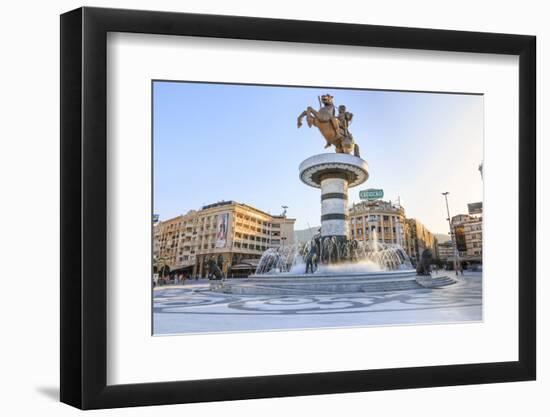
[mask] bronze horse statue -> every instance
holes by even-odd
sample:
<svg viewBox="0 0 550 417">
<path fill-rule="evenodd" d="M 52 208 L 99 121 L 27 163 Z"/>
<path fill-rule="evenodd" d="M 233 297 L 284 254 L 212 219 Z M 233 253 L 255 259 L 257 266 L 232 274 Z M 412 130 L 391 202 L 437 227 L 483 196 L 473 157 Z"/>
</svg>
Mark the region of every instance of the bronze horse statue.
<svg viewBox="0 0 550 417">
<path fill-rule="evenodd" d="M 303 125 L 302 120 L 305 116 L 309 128 L 313 126 L 317 127 L 325 139 L 326 142 L 325 149 L 334 144 L 337 153 L 342 153 L 353 154 L 359 157 L 359 147 L 354 141 L 352 136 L 348 128 L 353 116 L 353 114 L 346 111 L 345 106 L 339 106 L 339 113 L 337 117 L 332 95 L 327 94 L 320 96 L 320 108 L 318 111 L 309 106 L 298 116 L 297 123 L 298 129 Z"/>
<path fill-rule="evenodd" d="M 422 253 L 421 258 L 418 264 L 416 269 L 417 273 L 417 275 L 431 275 L 431 263 L 433 258 L 433 254 L 431 250 L 432 249 L 426 248 Z"/>
<path fill-rule="evenodd" d="M 223 273 L 217 264 L 214 260 L 211 259 L 207 262 L 209 274 L 212 277 L 209 279 L 218 280 L 222 280 L 224 277 Z"/>
</svg>

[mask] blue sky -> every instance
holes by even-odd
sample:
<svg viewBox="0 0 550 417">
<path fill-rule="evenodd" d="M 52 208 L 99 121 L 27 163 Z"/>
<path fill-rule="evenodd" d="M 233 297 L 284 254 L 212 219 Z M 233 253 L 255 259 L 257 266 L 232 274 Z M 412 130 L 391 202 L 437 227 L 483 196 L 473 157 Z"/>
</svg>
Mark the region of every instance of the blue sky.
<svg viewBox="0 0 550 417">
<path fill-rule="evenodd" d="M 361 156 L 369 163 L 370 179 L 362 185 L 349 190 L 350 203 L 359 201 L 359 190 L 369 188 L 383 188 L 386 200 L 396 200 L 399 195 L 408 217 L 416 217 L 435 233 L 446 233 L 448 229 L 442 191 L 449 191 L 451 215 L 467 212 L 467 203 L 483 200 L 483 189 L 478 167 L 483 158 L 483 97 L 478 95 L 425 93 L 319 88 L 255 86 L 154 81 L 154 212 L 166 219 L 220 200 L 234 200 L 251 205 L 273 214 L 280 214 L 282 205 L 288 205 L 288 215 L 297 219 L 296 229 L 320 225 L 319 190 L 307 186 L 298 179 L 298 165 L 305 159 L 315 154 L 335 151 L 323 148 L 325 142 L 318 130 L 304 125 L 297 130 L 296 118 L 308 105 L 318 108 L 317 96 L 328 92 L 334 96 L 336 105 L 344 104 L 355 115 L 350 129 L 361 150 Z"/>
</svg>

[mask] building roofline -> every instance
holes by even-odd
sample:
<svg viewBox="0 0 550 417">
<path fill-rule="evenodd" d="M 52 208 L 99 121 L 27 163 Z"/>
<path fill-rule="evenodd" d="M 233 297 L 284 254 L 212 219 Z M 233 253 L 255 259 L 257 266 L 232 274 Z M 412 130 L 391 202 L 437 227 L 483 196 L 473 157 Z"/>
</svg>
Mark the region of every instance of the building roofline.
<svg viewBox="0 0 550 417">
<path fill-rule="evenodd" d="M 160 219 L 156 224 L 171 222 L 179 218 L 184 217 L 191 214 L 199 214 L 203 211 L 211 209 L 219 208 L 227 206 L 238 206 L 255 212 L 274 219 L 285 219 L 291 221 L 296 221 L 296 219 L 280 216 L 282 215 L 274 215 L 252 206 L 232 200 L 226 200 L 215 203 L 204 205 L 198 210 L 193 209 L 189 210 L 186 214 L 181 214 L 165 220 Z"/>
</svg>

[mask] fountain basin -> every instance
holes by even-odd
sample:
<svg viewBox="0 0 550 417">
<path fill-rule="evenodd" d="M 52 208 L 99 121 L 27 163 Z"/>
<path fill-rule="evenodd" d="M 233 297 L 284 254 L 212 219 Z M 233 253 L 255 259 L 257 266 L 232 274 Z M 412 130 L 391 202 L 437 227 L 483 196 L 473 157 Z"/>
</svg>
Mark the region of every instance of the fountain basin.
<svg viewBox="0 0 550 417">
<path fill-rule="evenodd" d="M 391 271 L 359 273 L 344 273 L 336 275 L 327 273 L 317 273 L 308 275 L 298 274 L 260 275 L 252 275 L 248 278 L 234 279 L 213 282 L 210 287 L 211 291 L 243 295 L 310 295 L 333 294 L 344 294 L 368 292 L 380 292 L 419 289 L 428 287 L 425 282 L 421 284 L 418 282 L 415 270 Z M 456 279 L 444 276 L 432 278 L 429 287 L 434 288 L 454 284 Z"/>
</svg>

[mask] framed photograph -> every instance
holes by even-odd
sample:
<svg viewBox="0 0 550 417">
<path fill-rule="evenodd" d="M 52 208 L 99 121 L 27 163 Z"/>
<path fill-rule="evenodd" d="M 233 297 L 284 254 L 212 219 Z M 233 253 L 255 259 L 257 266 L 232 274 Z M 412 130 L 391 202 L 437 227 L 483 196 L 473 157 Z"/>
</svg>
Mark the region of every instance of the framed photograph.
<svg viewBox="0 0 550 417">
<path fill-rule="evenodd" d="M 534 380 L 536 376 L 536 254 L 535 37 L 531 36 L 209 15 L 93 8 L 81 8 L 61 15 L 61 401 L 83 409 L 197 402 Z"/>
</svg>

